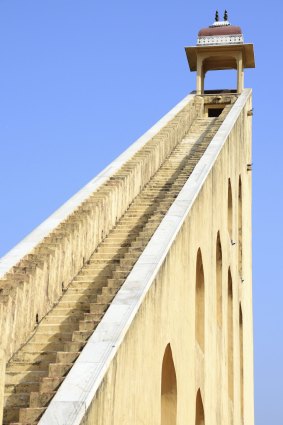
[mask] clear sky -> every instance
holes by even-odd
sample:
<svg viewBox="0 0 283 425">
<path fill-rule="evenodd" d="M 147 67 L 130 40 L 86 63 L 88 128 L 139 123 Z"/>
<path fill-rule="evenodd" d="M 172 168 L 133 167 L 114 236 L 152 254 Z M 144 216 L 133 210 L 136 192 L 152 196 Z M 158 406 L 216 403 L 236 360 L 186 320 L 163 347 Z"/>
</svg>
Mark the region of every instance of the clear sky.
<svg viewBox="0 0 283 425">
<path fill-rule="evenodd" d="M 283 424 L 282 394 L 283 370 L 283 337 L 282 298 L 283 292 L 282 251 L 283 230 L 282 219 L 283 145 L 281 124 L 283 120 L 281 106 L 283 95 L 282 73 L 283 9 L 282 1 L 271 0 L 267 3 L 253 0 L 224 1 L 146 0 L 141 1 L 49 0 L 0 0 L 0 143 L 1 148 L 0 185 L 0 256 L 3 255 L 85 184 L 195 87 L 195 75 L 189 72 L 183 47 L 196 43 L 197 30 L 212 23 L 216 7 L 222 13 L 227 7 L 231 22 L 242 27 L 246 41 L 255 43 L 256 69 L 246 71 L 246 86 L 254 89 L 253 184 L 254 312 L 255 340 L 255 379 L 256 425 Z M 235 73 L 210 73 L 206 88 L 235 86 Z"/>
</svg>

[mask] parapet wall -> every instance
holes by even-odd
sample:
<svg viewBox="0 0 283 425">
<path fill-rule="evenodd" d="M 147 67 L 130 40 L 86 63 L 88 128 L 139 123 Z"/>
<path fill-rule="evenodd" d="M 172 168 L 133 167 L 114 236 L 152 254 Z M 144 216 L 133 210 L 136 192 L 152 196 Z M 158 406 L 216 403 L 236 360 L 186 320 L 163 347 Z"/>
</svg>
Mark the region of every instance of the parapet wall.
<svg viewBox="0 0 283 425">
<path fill-rule="evenodd" d="M 149 131 L 83 189 L 5 256 L 0 261 L 0 313 L 1 347 L 5 354 L 6 360 L 10 358 L 31 335 L 36 325 L 58 301 L 64 290 L 76 275 L 95 249 L 127 209 L 130 204 L 155 173 L 168 155 L 189 129 L 193 121 L 201 111 L 202 100 L 189 95 L 162 119 Z"/>
</svg>

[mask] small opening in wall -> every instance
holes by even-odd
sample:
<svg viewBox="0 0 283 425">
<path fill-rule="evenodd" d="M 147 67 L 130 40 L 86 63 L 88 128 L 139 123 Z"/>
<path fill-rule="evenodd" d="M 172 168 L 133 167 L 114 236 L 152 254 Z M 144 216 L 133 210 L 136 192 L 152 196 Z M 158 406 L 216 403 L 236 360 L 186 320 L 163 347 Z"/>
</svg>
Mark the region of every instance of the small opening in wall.
<svg viewBox="0 0 283 425">
<path fill-rule="evenodd" d="M 232 212 L 233 206 L 232 192 L 231 181 L 229 177 L 228 182 L 228 229 L 231 241 L 232 242 L 232 237 L 233 219 L 233 210 Z M 231 244 L 235 245 L 234 244 L 234 243 Z"/>
<path fill-rule="evenodd" d="M 195 425 L 205 425 L 205 419 L 204 410 L 201 393 L 200 390 L 198 390 L 196 400 L 196 412 L 195 421 Z"/>
<path fill-rule="evenodd" d="M 176 425 L 177 411 L 177 384 L 176 373 L 173 358 L 172 352 L 170 344 L 168 344 L 165 351 L 163 358 L 162 369 L 161 394 L 161 425 Z"/>
<path fill-rule="evenodd" d="M 221 114 L 223 110 L 223 108 L 208 108 L 208 117 L 219 117 Z"/>
<path fill-rule="evenodd" d="M 203 264 L 202 259 L 202 255 L 199 247 L 197 254 L 196 271 L 196 282 L 195 315 L 195 330 L 196 340 L 203 351 L 204 351 L 205 339 L 205 285 Z"/>
<path fill-rule="evenodd" d="M 39 322 L 39 316 L 40 315 L 36 314 L 36 324 L 40 323 Z"/>
</svg>

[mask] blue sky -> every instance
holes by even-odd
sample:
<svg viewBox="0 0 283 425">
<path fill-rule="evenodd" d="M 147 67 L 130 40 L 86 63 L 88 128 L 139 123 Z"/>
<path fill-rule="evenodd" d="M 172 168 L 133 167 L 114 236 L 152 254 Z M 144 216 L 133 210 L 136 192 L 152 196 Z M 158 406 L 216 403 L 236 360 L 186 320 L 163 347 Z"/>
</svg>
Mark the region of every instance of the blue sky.
<svg viewBox="0 0 283 425">
<path fill-rule="evenodd" d="M 0 178 L 0 257 L 4 254 L 78 190 L 195 87 L 195 75 L 189 72 L 183 46 L 195 44 L 199 28 L 212 23 L 216 7 L 221 13 L 227 7 L 231 23 L 241 25 L 246 41 L 255 43 L 256 70 L 246 70 L 245 85 L 254 89 L 253 184 L 254 312 L 255 336 L 255 381 L 256 425 L 283 424 L 282 396 L 283 366 L 283 327 L 282 308 L 283 280 L 281 243 L 283 235 L 282 214 L 283 149 L 282 132 L 279 127 L 282 120 L 281 102 L 283 86 L 280 80 L 282 65 L 282 2 L 274 0 L 267 2 L 243 1 L 210 1 L 192 2 L 181 0 L 105 1 L 85 0 L 0 0 L 0 148 L 1 155 Z M 235 84 L 235 74 L 227 72 L 209 75 L 206 87 L 228 87 Z"/>
</svg>

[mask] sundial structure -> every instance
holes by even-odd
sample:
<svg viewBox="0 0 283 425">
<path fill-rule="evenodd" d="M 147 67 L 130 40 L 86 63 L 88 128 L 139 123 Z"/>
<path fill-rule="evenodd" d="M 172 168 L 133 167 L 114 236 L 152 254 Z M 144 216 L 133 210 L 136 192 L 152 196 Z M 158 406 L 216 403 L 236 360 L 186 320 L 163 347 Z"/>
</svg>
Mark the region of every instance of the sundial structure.
<svg viewBox="0 0 283 425">
<path fill-rule="evenodd" d="M 0 318 L 1 334 L 0 367 L 0 414 L 3 424 L 24 425 L 205 425 L 253 425 L 253 350 L 251 240 L 251 186 L 252 90 L 244 87 L 244 68 L 254 67 L 253 45 L 244 43 L 241 28 L 230 24 L 226 13 L 222 22 L 217 13 L 215 23 L 199 32 L 196 46 L 185 48 L 191 71 L 197 71 L 196 91 L 188 95 L 102 172 L 0 260 Z M 205 72 L 220 69 L 237 69 L 237 89 L 226 87 L 205 91 Z"/>
</svg>

